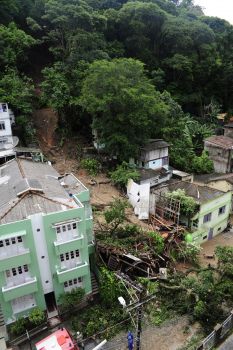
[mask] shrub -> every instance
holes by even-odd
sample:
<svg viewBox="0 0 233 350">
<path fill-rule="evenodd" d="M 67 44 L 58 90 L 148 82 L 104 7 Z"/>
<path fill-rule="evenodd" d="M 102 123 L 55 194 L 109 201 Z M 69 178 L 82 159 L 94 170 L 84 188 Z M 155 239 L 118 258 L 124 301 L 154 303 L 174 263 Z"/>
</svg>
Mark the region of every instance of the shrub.
<svg viewBox="0 0 233 350">
<path fill-rule="evenodd" d="M 39 307 L 35 308 L 29 313 L 29 317 L 28 317 L 31 324 L 35 326 L 37 326 L 44 322 L 45 320 L 45 315 L 43 311 L 42 309 L 38 308 Z"/>
<path fill-rule="evenodd" d="M 113 171 L 110 173 L 110 177 L 114 184 L 117 185 L 118 185 L 123 188 L 124 187 L 127 185 L 129 179 L 136 181 L 139 179 L 140 175 L 136 169 L 132 166 L 125 162 L 122 163 L 122 164 L 117 167 L 115 171 Z"/>
<path fill-rule="evenodd" d="M 59 299 L 59 303 L 64 312 L 71 312 L 79 305 L 85 294 L 85 290 L 81 288 L 78 288 L 74 289 L 69 292 L 63 293 L 65 294 L 60 295 Z"/>
<path fill-rule="evenodd" d="M 15 335 L 17 336 L 25 333 L 26 331 L 27 324 L 27 320 L 24 318 L 21 317 L 15 321 L 11 327 L 11 332 Z"/>
<path fill-rule="evenodd" d="M 80 165 L 83 169 L 87 170 L 88 174 L 92 176 L 96 176 L 100 171 L 101 164 L 100 163 L 98 160 L 92 158 L 88 158 L 86 159 L 82 159 L 80 163 Z"/>
</svg>

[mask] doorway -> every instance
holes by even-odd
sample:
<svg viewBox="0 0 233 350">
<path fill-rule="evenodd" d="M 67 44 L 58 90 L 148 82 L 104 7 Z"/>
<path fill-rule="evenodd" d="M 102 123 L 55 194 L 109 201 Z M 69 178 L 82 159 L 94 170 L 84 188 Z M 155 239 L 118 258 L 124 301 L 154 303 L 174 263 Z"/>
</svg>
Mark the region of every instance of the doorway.
<svg viewBox="0 0 233 350">
<path fill-rule="evenodd" d="M 54 292 L 49 292 L 51 293 L 44 294 L 48 316 L 48 318 L 50 318 L 56 316 L 58 314 L 56 301 Z"/>
<path fill-rule="evenodd" d="M 208 234 L 208 240 L 211 240 L 213 237 L 213 228 L 210 228 Z"/>
</svg>

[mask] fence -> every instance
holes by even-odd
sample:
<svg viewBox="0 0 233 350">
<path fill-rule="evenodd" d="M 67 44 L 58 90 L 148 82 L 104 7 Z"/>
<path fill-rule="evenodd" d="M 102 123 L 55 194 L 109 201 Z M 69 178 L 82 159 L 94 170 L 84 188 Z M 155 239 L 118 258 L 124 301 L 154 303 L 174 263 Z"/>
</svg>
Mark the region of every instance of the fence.
<svg viewBox="0 0 233 350">
<path fill-rule="evenodd" d="M 202 342 L 197 349 L 198 350 L 210 350 L 223 341 L 224 337 L 229 333 L 229 331 L 233 330 L 233 309 L 228 317 L 222 324 L 218 324 L 214 329 L 214 331 L 207 336 Z"/>
</svg>

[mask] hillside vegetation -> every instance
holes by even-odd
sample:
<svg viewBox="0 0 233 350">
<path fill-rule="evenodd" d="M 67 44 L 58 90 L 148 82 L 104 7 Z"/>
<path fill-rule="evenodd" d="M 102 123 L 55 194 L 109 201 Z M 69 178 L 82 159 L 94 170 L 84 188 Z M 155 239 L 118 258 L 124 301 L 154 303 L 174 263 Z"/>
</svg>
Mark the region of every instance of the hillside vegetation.
<svg viewBox="0 0 233 350">
<path fill-rule="evenodd" d="M 210 172 L 212 168 L 207 156 L 203 151 L 203 139 L 213 133 L 217 123 L 216 115 L 220 112 L 226 112 L 230 115 L 233 109 L 233 26 L 220 18 L 206 17 L 200 7 L 194 5 L 192 0 L 145 0 L 141 1 L 107 0 L 2 0 L 0 8 L 1 19 L 0 32 L 1 51 L 0 56 L 0 100 L 8 102 L 16 113 L 17 121 L 22 127 L 29 143 L 33 137 L 33 127 L 31 123 L 32 110 L 44 107 L 51 107 L 59 113 L 59 127 L 63 136 L 81 133 L 90 140 L 92 126 L 97 130 L 101 143 L 104 143 L 109 154 L 117 154 L 119 161 L 128 160 L 129 155 L 136 155 L 140 146 L 149 138 L 164 138 L 171 144 L 170 155 L 172 165 L 188 171 L 199 172 Z"/>
</svg>

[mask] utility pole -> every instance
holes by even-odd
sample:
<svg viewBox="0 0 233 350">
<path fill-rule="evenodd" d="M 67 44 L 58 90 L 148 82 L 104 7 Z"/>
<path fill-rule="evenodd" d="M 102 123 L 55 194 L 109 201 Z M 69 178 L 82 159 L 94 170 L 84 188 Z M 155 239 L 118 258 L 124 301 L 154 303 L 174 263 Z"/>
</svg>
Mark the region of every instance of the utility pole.
<svg viewBox="0 0 233 350">
<path fill-rule="evenodd" d="M 134 289 L 135 290 L 139 293 L 139 297 L 137 302 L 134 303 L 127 306 L 123 298 L 121 297 L 118 298 L 119 302 L 121 303 L 123 307 L 125 307 L 129 314 L 132 310 L 136 309 L 137 311 L 137 320 L 136 333 L 137 331 L 136 340 L 136 350 L 140 350 L 141 346 L 141 337 L 142 327 L 143 309 L 143 305 L 145 304 L 156 297 L 155 295 L 150 295 L 147 297 L 143 298 L 145 294 L 145 290 L 141 285 L 130 280 L 130 278 L 122 273 L 115 273 L 116 277 L 122 281 L 124 285 Z"/>
<path fill-rule="evenodd" d="M 142 301 L 142 292 L 140 292 L 139 299 L 139 303 L 140 303 L 137 309 L 137 329 L 136 346 L 136 350 L 140 350 L 141 340 L 142 323 L 142 310 L 143 306 Z"/>
</svg>

